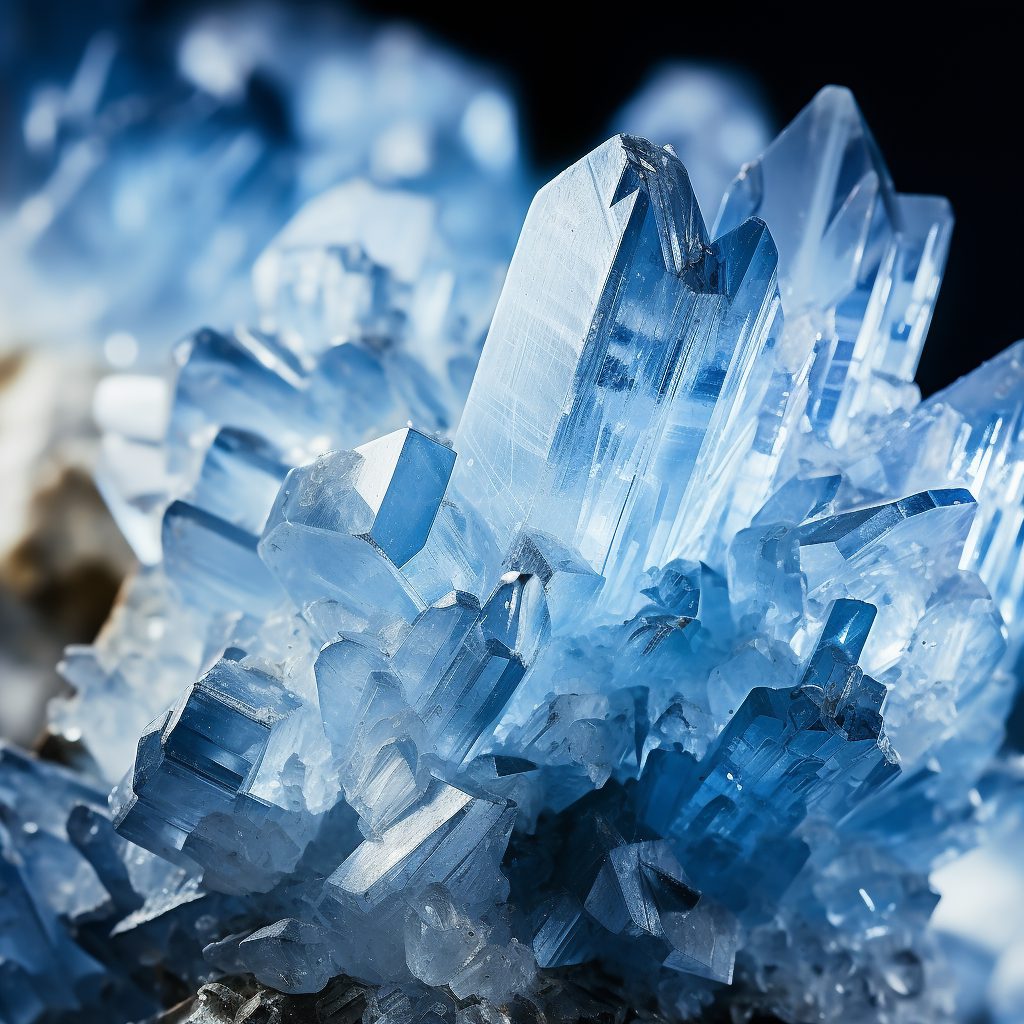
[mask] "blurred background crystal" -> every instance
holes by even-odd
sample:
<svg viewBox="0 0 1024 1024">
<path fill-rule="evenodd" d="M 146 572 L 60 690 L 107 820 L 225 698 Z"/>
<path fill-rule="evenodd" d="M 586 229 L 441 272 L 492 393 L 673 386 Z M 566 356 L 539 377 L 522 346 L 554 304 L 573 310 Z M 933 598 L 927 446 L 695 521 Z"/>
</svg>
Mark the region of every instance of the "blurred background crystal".
<svg viewBox="0 0 1024 1024">
<path fill-rule="evenodd" d="M 177 19 L 165 37 L 142 37 L 129 11 L 75 15 L 65 32 L 47 32 L 47 11 L 13 3 L 5 9 L 9 87 L 0 196 L 0 348 L 4 361 L 0 441 L 8 483 L 3 492 L 4 664 L 9 668 L 0 732 L 29 743 L 40 729 L 42 703 L 58 684 L 53 668 L 65 642 L 92 638 L 133 555 L 147 562 L 158 556 L 158 525 L 171 471 L 155 448 L 164 433 L 170 401 L 170 348 L 201 323 L 228 329 L 237 321 L 273 323 L 288 307 L 290 330 L 313 350 L 357 339 L 366 359 L 393 363 L 412 358 L 395 347 L 404 341 L 452 378 L 450 396 L 419 385 L 430 416 L 455 414 L 469 382 L 527 198 L 515 104 L 501 80 L 404 26 L 372 26 L 353 16 L 319 7 L 296 12 L 272 4 L 226 7 Z M 94 477 L 128 539 L 131 553 L 108 522 L 90 482 Z M 155 506 L 156 524 L 139 522 Z"/>
<path fill-rule="evenodd" d="M 490 184 L 508 195 L 507 229 L 514 232 L 518 211 L 513 200 L 520 159 L 515 107 L 498 79 L 438 48 L 409 28 L 374 28 L 324 9 L 291 16 L 286 8 L 263 5 L 198 15 L 151 54 L 137 45 L 129 25 L 94 32 L 78 59 L 43 75 L 37 65 L 19 84 L 23 102 L 8 148 L 2 242 L 5 264 L 19 276 L 6 276 L 4 347 L 37 338 L 98 346 L 111 366 L 161 367 L 168 345 L 200 322 L 226 327 L 250 312 L 249 270 L 256 256 L 301 202 L 353 176 L 433 194 L 462 178 Z"/>
<path fill-rule="evenodd" d="M 627 132 L 672 147 L 686 167 L 700 206 L 708 218 L 713 218 L 725 192 L 740 167 L 760 155 L 774 136 L 774 126 L 756 83 L 734 68 L 699 63 L 673 62 L 655 69 L 637 93 L 624 104 L 607 125 L 610 132 Z"/>
</svg>

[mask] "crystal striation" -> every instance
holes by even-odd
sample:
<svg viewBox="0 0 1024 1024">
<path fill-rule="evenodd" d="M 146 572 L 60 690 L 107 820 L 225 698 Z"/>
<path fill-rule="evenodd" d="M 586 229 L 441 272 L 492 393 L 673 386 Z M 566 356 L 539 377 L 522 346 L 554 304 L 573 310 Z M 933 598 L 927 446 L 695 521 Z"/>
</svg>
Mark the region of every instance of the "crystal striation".
<svg viewBox="0 0 1024 1024">
<path fill-rule="evenodd" d="M 776 250 L 763 224 L 751 220 L 711 243 L 682 164 L 669 153 L 624 135 L 610 141 L 547 185 L 531 206 L 456 437 L 460 457 L 452 485 L 489 522 L 501 551 L 524 527 L 537 526 L 577 552 L 607 580 L 602 599 L 616 605 L 623 585 L 642 570 L 682 551 L 703 554 L 695 540 L 718 525 L 681 517 L 694 488 L 730 482 L 753 450 L 755 436 L 749 424 L 721 422 L 724 409 L 757 405 L 769 379 L 764 372 L 782 326 L 775 280 Z M 725 488 L 713 506 L 728 506 L 733 496 Z"/>
</svg>

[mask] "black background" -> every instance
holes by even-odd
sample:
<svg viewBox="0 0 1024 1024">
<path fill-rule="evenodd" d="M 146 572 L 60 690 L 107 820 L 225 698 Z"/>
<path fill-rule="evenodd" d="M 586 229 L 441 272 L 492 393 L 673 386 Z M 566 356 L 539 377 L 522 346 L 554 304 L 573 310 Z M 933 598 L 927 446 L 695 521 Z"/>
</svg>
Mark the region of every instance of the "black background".
<svg viewBox="0 0 1024 1024">
<path fill-rule="evenodd" d="M 842 84 L 852 88 L 878 141 L 899 191 L 946 194 L 957 218 L 949 262 L 917 380 L 925 394 L 935 391 L 1024 335 L 1024 290 L 1020 282 L 1024 221 L 1022 149 L 1024 82 L 1024 46 L 1009 11 L 977 4 L 922 5 L 919 11 L 889 5 L 840 0 L 806 7 L 770 3 L 747 7 L 734 3 L 541 6 L 487 3 L 477 7 L 385 2 L 359 4 L 368 15 L 406 18 L 506 72 L 519 97 L 524 131 L 536 162 L 552 174 L 602 139 L 613 111 L 642 83 L 652 65 L 674 58 L 720 61 L 747 71 L 760 85 L 778 126 L 784 125 L 826 83 Z"/>
<path fill-rule="evenodd" d="M 792 118 L 823 84 L 836 83 L 852 88 L 881 147 L 899 191 L 943 194 L 951 200 L 956 216 L 951 255 L 918 378 L 925 395 L 934 392 L 1024 334 L 1019 275 L 1024 228 L 1021 146 L 1024 51 L 1012 8 L 977 4 L 930 5 L 919 10 L 847 0 L 810 5 L 694 3 L 570 6 L 511 3 L 506 0 L 466 0 L 453 4 L 355 0 L 355 8 L 369 20 L 397 18 L 414 24 L 505 75 L 519 99 L 523 129 L 532 158 L 542 172 L 553 174 L 604 138 L 611 114 L 640 86 L 653 66 L 674 58 L 724 63 L 742 69 L 758 83 L 779 127 Z M 210 3 L 173 0 L 32 0 L 19 5 L 24 32 L 8 46 L 0 39 L 0 62 L 41 65 L 54 33 L 85 38 L 110 10 L 133 25 L 135 44 L 144 48 L 182 17 Z M 325 0 L 289 0 L 291 7 L 325 6 Z M 8 112 L 0 93 L 0 123 Z"/>
</svg>

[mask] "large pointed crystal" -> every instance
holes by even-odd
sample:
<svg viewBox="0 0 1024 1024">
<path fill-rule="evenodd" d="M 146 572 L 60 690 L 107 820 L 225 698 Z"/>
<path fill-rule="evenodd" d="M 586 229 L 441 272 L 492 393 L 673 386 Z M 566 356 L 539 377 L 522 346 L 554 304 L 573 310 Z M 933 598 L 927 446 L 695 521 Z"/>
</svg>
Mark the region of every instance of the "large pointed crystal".
<svg viewBox="0 0 1024 1024">
<path fill-rule="evenodd" d="M 781 371 L 789 379 L 785 419 L 796 428 L 804 409 L 815 432 L 837 445 L 846 439 L 852 419 L 887 410 L 883 393 L 913 380 L 944 267 L 953 221 L 948 202 L 940 197 L 897 195 L 886 167 L 851 92 L 832 85 L 822 90 L 756 161 L 745 166 L 723 200 L 715 230 L 728 232 L 753 215 L 765 220 L 779 249 L 779 284 L 788 325 Z"/>
<path fill-rule="evenodd" d="M 502 552 L 525 526 L 545 531 L 610 580 L 603 596 L 614 604 L 624 580 L 683 551 L 697 552 L 730 503 L 738 474 L 756 445 L 756 409 L 768 381 L 769 357 L 781 327 L 775 280 L 776 250 L 762 223 L 750 221 L 711 243 L 684 169 L 674 156 L 639 139 L 619 135 L 603 145 L 542 188 L 530 209 L 455 441 L 460 457 L 453 485 L 489 522 Z"/>
</svg>

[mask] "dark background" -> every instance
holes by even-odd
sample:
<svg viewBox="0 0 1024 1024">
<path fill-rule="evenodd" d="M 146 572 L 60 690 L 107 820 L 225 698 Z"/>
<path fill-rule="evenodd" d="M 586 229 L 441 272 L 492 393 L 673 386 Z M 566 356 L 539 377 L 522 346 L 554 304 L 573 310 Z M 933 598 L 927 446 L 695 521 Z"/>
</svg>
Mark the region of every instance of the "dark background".
<svg viewBox="0 0 1024 1024">
<path fill-rule="evenodd" d="M 837 0 L 806 7 L 776 3 L 751 7 L 718 1 L 713 3 L 544 6 L 486 3 L 476 8 L 415 3 L 379 2 L 356 5 L 372 16 L 404 18 L 505 71 L 519 95 L 524 132 L 538 165 L 554 173 L 603 138 L 608 120 L 620 104 L 638 88 L 653 65 L 674 58 L 714 61 L 734 66 L 754 76 L 780 128 L 826 83 L 843 84 L 853 89 L 901 191 L 944 194 L 952 201 L 956 219 L 949 262 L 917 379 L 926 395 L 940 388 L 1024 335 L 1021 246 L 1024 242 L 1024 173 L 1021 166 L 1024 95 L 1024 49 L 1009 13 L 978 4 L 922 5 L 918 12 L 898 6 Z"/>
<path fill-rule="evenodd" d="M 1020 309 L 1020 246 L 1024 239 L 1020 149 L 1024 54 L 1011 9 L 978 5 L 930 5 L 919 10 L 841 0 L 809 6 L 773 3 L 750 7 L 725 2 L 583 6 L 536 5 L 480 0 L 450 4 L 357 0 L 349 4 L 370 20 L 398 18 L 418 25 L 442 41 L 503 72 L 519 98 L 523 130 L 534 162 L 546 175 L 555 173 L 605 137 L 611 114 L 640 86 L 653 66 L 673 58 L 723 63 L 745 71 L 759 86 L 780 128 L 826 83 L 852 87 L 874 132 L 900 191 L 944 194 L 952 201 L 956 217 L 950 260 L 918 377 L 925 395 L 934 392 L 1024 334 L 1024 309 Z M 206 3 L 189 0 L 33 0 L 24 6 L 25 31 L 13 46 L 0 45 L 0 58 L 40 67 L 56 33 L 84 41 L 107 12 L 132 25 L 137 46 L 156 45 L 164 30 Z M 324 4 L 325 0 L 289 0 L 293 8 Z"/>
</svg>

